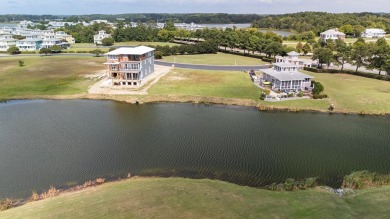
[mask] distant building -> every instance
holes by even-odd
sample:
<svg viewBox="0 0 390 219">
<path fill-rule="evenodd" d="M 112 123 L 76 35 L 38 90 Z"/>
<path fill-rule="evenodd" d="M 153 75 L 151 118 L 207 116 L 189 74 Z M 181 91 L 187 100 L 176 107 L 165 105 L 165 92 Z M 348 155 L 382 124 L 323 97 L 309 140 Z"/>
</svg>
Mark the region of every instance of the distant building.
<svg viewBox="0 0 390 219">
<path fill-rule="evenodd" d="M 0 38 L 0 51 L 7 51 L 10 47 L 15 46 L 16 46 L 16 42 L 19 40 L 13 39 L 12 37 L 10 38 Z"/>
<path fill-rule="evenodd" d="M 20 40 L 16 42 L 16 46 L 22 51 L 35 51 L 40 49 L 43 43 L 43 40 L 38 38 L 33 38 L 35 39 L 28 39 Z"/>
<path fill-rule="evenodd" d="M 310 59 L 300 59 L 299 56 L 300 54 L 294 51 L 291 52 L 287 53 L 287 56 L 276 56 L 275 58 L 275 62 L 278 63 L 290 63 L 295 65 L 298 66 L 298 69 L 302 69 L 305 67 L 310 67 L 315 66 L 318 64 Z"/>
<path fill-rule="evenodd" d="M 102 40 L 105 38 L 111 38 L 111 35 L 106 33 L 104 30 L 100 30 L 102 31 L 99 31 L 97 35 L 94 35 L 94 44 L 96 45 L 100 45 L 102 44 Z"/>
<path fill-rule="evenodd" d="M 298 66 L 294 64 L 290 63 L 280 62 L 282 63 L 274 63 L 273 68 L 267 69 L 261 69 L 263 74 L 260 80 L 260 85 L 264 85 L 267 83 L 271 83 L 271 90 L 283 91 L 282 92 L 286 91 L 291 92 L 289 91 L 307 90 L 311 89 L 311 81 L 314 77 L 305 74 L 298 71 Z"/>
<path fill-rule="evenodd" d="M 75 42 L 75 40 L 72 35 L 70 35 L 63 31 L 57 31 L 56 33 L 55 31 L 55 36 L 56 38 L 65 40 L 70 44 L 76 43 Z"/>
<path fill-rule="evenodd" d="M 43 44 L 42 42 L 41 48 L 49 48 L 53 46 L 59 46 L 63 48 L 68 48 L 69 46 L 69 44 L 68 43 L 64 43 L 62 40 L 62 39 L 55 38 L 51 39 L 52 38 L 48 39 L 43 39 Z"/>
<path fill-rule="evenodd" d="M 361 35 L 361 37 L 366 38 L 380 38 L 385 37 L 386 33 L 383 29 L 373 28 L 369 28 L 371 29 L 366 29 Z"/>
<path fill-rule="evenodd" d="M 143 80 L 150 75 L 154 73 L 154 49 L 149 47 L 144 46 L 140 46 L 131 48 L 123 47 L 110 52 L 105 54 L 107 57 L 107 62 L 103 63 L 107 66 L 107 71 L 108 77 L 112 79 L 112 85 L 119 85 L 137 87 L 141 85 Z"/>
<path fill-rule="evenodd" d="M 346 36 L 345 34 L 341 32 L 336 28 L 337 29 L 331 29 L 321 33 L 319 37 L 325 41 L 329 40 L 329 39 L 333 40 L 342 39 L 340 40 L 345 40 L 345 36 Z"/>
</svg>

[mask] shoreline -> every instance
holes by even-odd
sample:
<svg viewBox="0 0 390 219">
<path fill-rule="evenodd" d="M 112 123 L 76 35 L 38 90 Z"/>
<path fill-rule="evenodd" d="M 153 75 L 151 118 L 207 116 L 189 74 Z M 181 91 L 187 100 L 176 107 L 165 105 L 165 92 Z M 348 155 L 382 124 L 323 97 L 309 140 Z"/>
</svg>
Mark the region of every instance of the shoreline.
<svg viewBox="0 0 390 219">
<path fill-rule="evenodd" d="M 325 109 L 323 110 L 311 108 L 292 108 L 272 105 L 268 106 L 260 103 L 254 100 L 249 99 L 227 98 L 214 97 L 194 96 L 146 96 L 140 95 L 139 97 L 135 96 L 121 95 L 115 95 L 109 94 L 105 95 L 99 94 L 76 94 L 72 95 L 52 95 L 48 96 L 44 95 L 30 96 L 18 96 L 11 98 L 6 98 L 1 100 L 0 103 L 15 100 L 69 100 L 108 100 L 134 104 L 163 103 L 187 103 L 198 104 L 213 105 L 213 104 L 230 106 L 253 107 L 257 108 L 259 111 L 270 112 L 280 111 L 283 112 L 305 112 L 337 114 L 358 115 L 365 116 L 363 115 L 376 116 L 390 116 L 390 112 L 385 113 L 365 112 L 360 112 L 337 110 L 332 111 Z"/>
</svg>

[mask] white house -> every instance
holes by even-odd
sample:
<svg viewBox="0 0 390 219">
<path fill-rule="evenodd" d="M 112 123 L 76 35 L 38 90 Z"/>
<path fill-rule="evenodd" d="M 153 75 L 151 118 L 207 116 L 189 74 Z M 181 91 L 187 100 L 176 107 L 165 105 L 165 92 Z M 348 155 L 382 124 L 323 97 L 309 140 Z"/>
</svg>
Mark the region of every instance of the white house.
<svg viewBox="0 0 390 219">
<path fill-rule="evenodd" d="M 99 31 L 97 35 L 94 35 L 94 44 L 96 45 L 100 45 L 102 44 L 102 40 L 105 38 L 111 38 L 111 35 L 106 33 L 104 30 L 100 30 L 102 31 Z"/>
<path fill-rule="evenodd" d="M 16 42 L 19 40 L 13 39 L 12 37 L 10 38 L 6 38 L 0 39 L 0 51 L 6 51 L 12 46 L 16 46 Z"/>
<path fill-rule="evenodd" d="M 44 40 L 37 38 L 33 39 L 28 39 L 20 40 L 16 42 L 16 46 L 22 51 L 35 51 L 41 48 L 42 42 Z"/>
<path fill-rule="evenodd" d="M 47 48 L 51 47 L 55 45 L 63 47 L 62 46 L 63 44 L 62 39 L 52 38 L 54 39 L 50 38 L 48 39 L 43 39 L 43 44 L 42 42 L 41 48 Z"/>
<path fill-rule="evenodd" d="M 361 35 L 361 37 L 366 38 L 378 38 L 385 37 L 386 33 L 383 29 L 373 28 L 369 28 L 371 29 L 366 29 Z"/>
<path fill-rule="evenodd" d="M 276 56 L 275 58 L 275 62 L 278 63 L 290 63 L 295 65 L 298 66 L 298 69 L 302 69 L 305 67 L 311 67 L 315 65 L 316 67 L 317 63 L 309 59 L 300 59 L 299 57 L 299 53 L 293 51 L 288 53 L 287 52 L 287 56 Z"/>
<path fill-rule="evenodd" d="M 342 39 L 340 40 L 345 40 L 345 36 L 346 36 L 345 34 L 341 32 L 336 28 L 337 29 L 331 29 L 321 33 L 319 37 L 325 41 L 329 39 L 333 40 Z"/>
<path fill-rule="evenodd" d="M 263 85 L 271 83 L 272 90 L 283 91 L 292 91 L 307 90 L 311 89 L 311 81 L 314 77 L 305 74 L 298 71 L 299 66 L 291 63 L 280 62 L 282 63 L 274 63 L 272 68 L 266 69 L 262 69 L 262 77 L 260 80 L 260 85 Z"/>
</svg>

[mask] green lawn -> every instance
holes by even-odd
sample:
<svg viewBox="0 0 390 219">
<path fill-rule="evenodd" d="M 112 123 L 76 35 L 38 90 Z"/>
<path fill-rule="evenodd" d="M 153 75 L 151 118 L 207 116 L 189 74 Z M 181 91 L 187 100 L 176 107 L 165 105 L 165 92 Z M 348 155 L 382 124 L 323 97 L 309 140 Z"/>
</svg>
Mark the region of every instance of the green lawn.
<svg viewBox="0 0 390 219">
<path fill-rule="evenodd" d="M 218 53 L 216 54 L 211 54 L 189 55 L 184 55 L 168 56 L 163 58 L 163 61 L 181 63 L 195 64 L 214 65 L 261 65 L 268 64 L 259 59 L 255 58 L 246 57 L 242 56 L 223 53 Z"/>
<path fill-rule="evenodd" d="M 154 96 L 163 96 L 167 95 L 180 96 L 201 96 L 208 97 L 231 98 L 246 99 L 257 100 L 261 90 L 253 84 L 247 73 L 242 72 L 206 71 L 182 69 L 176 69 L 160 79 L 160 81 L 149 90 L 149 95 Z"/>
<path fill-rule="evenodd" d="M 278 192 L 241 186 L 220 181 L 173 178 L 151 178 L 147 179 L 137 178 L 114 183 L 110 183 L 78 192 L 65 194 L 44 200 L 30 203 L 20 207 L 0 212 L 0 218 L 6 219 L 27 218 L 33 219 L 38 218 L 390 218 L 390 187 L 384 187 L 358 191 L 353 195 L 346 197 L 339 197 L 320 188 L 302 191 L 290 192 Z"/>
<path fill-rule="evenodd" d="M 5 98 L 11 98 L 16 96 L 31 97 L 38 95 L 51 95 L 62 94 L 62 95 L 83 93 L 86 92 L 88 86 L 95 82 L 91 80 L 84 79 L 83 75 L 91 74 L 99 70 L 104 70 L 104 66 L 101 64 L 104 62 L 104 58 L 100 57 L 98 58 L 90 56 L 92 57 L 59 57 L 53 56 L 41 57 L 37 56 L 33 57 L 22 57 L 0 58 L 0 66 L 2 66 L 0 70 L 0 99 Z M 25 62 L 25 66 L 19 68 L 18 60 L 22 60 Z"/>
</svg>

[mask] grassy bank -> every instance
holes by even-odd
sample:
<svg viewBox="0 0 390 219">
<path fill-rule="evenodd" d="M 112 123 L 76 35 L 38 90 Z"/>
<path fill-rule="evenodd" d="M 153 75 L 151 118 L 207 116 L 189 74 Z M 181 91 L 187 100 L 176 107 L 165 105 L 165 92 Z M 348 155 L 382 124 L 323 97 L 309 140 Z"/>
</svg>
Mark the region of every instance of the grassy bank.
<svg viewBox="0 0 390 219">
<path fill-rule="evenodd" d="M 218 53 L 216 54 L 212 54 L 190 55 L 182 55 L 170 56 L 164 57 L 163 61 L 181 63 L 193 64 L 216 65 L 261 65 L 268 64 L 270 63 L 266 63 L 259 59 L 241 56 L 224 53 Z"/>
<path fill-rule="evenodd" d="M 385 187 L 361 190 L 347 197 L 340 197 L 324 189 L 318 188 L 309 190 L 292 192 L 278 192 L 241 186 L 220 181 L 183 179 L 179 178 L 136 178 L 118 182 L 110 183 L 76 192 L 62 194 L 56 197 L 40 201 L 29 203 L 23 206 L 0 212 L 0 218 L 296 218 L 386 218 L 390 216 L 390 210 L 388 206 L 390 202 L 390 187 Z"/>
<path fill-rule="evenodd" d="M 3 66 L 0 70 L 0 99 L 11 98 L 16 96 L 31 97 L 38 95 L 67 95 L 85 93 L 90 85 L 95 82 L 92 80 L 86 79 L 82 76 L 104 69 L 103 63 L 105 58 L 87 57 L 58 57 L 54 56 L 42 57 L 37 56 L 33 57 L 20 57 L 16 56 L 14 57 L 0 58 L 0 66 Z M 17 64 L 19 60 L 23 60 L 25 65 L 26 66 L 21 67 Z"/>
</svg>

